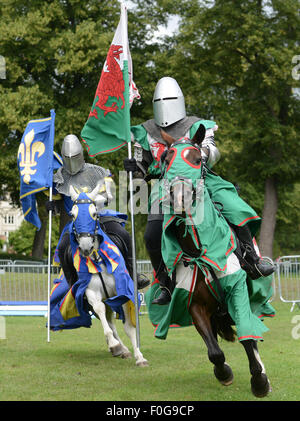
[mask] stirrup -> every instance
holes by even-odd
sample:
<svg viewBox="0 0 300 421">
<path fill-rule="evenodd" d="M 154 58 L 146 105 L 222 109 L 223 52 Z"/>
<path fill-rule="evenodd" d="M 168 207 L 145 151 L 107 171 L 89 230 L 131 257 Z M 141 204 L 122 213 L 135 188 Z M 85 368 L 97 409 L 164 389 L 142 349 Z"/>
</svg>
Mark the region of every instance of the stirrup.
<svg viewBox="0 0 300 421">
<path fill-rule="evenodd" d="M 275 266 L 271 264 L 263 264 L 263 260 L 260 260 L 258 263 L 254 264 L 254 266 L 259 274 L 263 277 L 266 277 L 272 274 L 275 270 Z"/>
<path fill-rule="evenodd" d="M 172 295 L 169 289 L 165 287 L 162 287 L 161 290 L 161 292 L 158 298 L 157 298 L 152 301 L 152 304 L 164 305 L 169 303 L 171 300 Z"/>
</svg>

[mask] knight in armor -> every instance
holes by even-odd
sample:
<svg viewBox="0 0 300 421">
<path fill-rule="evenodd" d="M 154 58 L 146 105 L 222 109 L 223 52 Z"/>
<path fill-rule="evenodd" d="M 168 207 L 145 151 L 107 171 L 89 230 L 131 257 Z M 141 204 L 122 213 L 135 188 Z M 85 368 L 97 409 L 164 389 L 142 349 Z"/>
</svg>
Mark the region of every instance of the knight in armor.
<svg viewBox="0 0 300 421">
<path fill-rule="evenodd" d="M 90 192 L 95 189 L 98 184 L 100 187 L 99 194 L 96 198 L 96 202 L 97 210 L 100 211 L 103 204 L 103 198 L 105 198 L 107 204 L 112 198 L 108 184 L 112 181 L 110 171 L 99 166 L 91 164 L 85 162 L 84 158 L 82 145 L 77 137 L 73 134 L 69 134 L 64 138 L 61 150 L 63 165 L 54 175 L 53 179 L 58 196 L 54 196 L 56 200 L 47 203 L 47 209 L 51 210 L 55 213 L 66 212 L 68 215 L 74 205 L 69 195 L 70 185 L 80 191 Z M 103 230 L 119 248 L 124 258 L 127 269 L 131 277 L 133 277 L 133 264 L 131 238 L 129 234 L 123 226 L 124 221 L 115 216 L 107 215 L 100 217 L 100 223 Z M 62 236 L 58 245 L 58 255 L 65 277 L 71 286 L 77 279 L 77 273 L 73 265 L 66 264 L 65 253 L 68 253 L 70 242 L 69 232 L 67 229 Z M 145 288 L 150 282 L 142 276 L 138 275 L 137 283 L 139 289 Z"/>
<path fill-rule="evenodd" d="M 256 213 L 238 194 L 233 184 L 223 179 L 210 169 L 220 160 L 220 153 L 215 142 L 214 134 L 218 127 L 214 121 L 186 115 L 184 95 L 176 80 L 170 77 L 164 77 L 157 82 L 153 97 L 153 108 L 154 118 L 135 126 L 131 127 L 132 136 L 135 140 L 134 149 L 134 158 L 124 160 L 124 167 L 126 171 L 132 171 L 134 177 L 143 178 L 147 181 L 152 178 L 159 178 L 161 174 L 161 158 L 167 149 L 166 144 L 161 135 L 161 129 L 177 140 L 186 137 L 191 139 L 202 123 L 206 129 L 206 134 L 201 146 L 203 160 L 207 169 L 205 181 L 209 194 L 213 202 L 221 206 L 220 211 L 234 229 L 244 248 L 244 258 L 252 268 L 257 277 L 270 275 L 275 270 L 274 266 L 262 260 L 257 254 L 253 244 L 253 238 L 261 224 L 261 219 Z M 163 305 L 170 301 L 172 292 L 175 286 L 174 280 L 169 278 L 161 253 L 161 244 L 163 212 L 158 205 L 159 195 L 153 189 L 150 199 L 150 208 L 144 238 L 147 250 L 157 278 L 161 287 L 161 293 L 152 303 Z"/>
</svg>

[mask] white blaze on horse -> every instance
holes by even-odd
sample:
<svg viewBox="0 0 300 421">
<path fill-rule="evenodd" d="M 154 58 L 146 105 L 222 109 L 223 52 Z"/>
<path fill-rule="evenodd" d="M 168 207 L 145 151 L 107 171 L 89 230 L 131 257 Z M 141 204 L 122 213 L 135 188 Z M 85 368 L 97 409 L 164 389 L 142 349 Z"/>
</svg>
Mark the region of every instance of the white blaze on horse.
<svg viewBox="0 0 300 421">
<path fill-rule="evenodd" d="M 85 292 L 86 297 L 96 316 L 100 320 L 109 349 L 113 356 L 120 356 L 123 358 L 131 358 L 131 353 L 121 340 L 118 334 L 114 321 L 114 315 L 112 310 L 109 306 L 105 304 L 105 300 L 111 297 L 115 297 L 117 293 L 116 288 L 116 281 L 113 275 L 108 273 L 105 263 L 101 263 L 102 273 L 91 274 L 91 279 Z M 90 193 L 82 194 L 76 192 L 72 185 L 70 187 L 70 194 L 73 204 L 71 213 L 73 221 L 73 232 L 77 241 L 80 255 L 84 258 L 94 258 L 96 252 L 99 248 L 99 237 L 98 233 L 100 228 L 98 220 L 98 214 L 96 204 L 103 203 L 105 200 L 103 196 L 99 195 L 99 185 Z M 128 300 L 122 306 L 124 312 L 125 320 L 123 324 L 124 330 L 131 342 L 137 366 L 147 366 L 148 363 L 137 346 L 136 333 L 136 328 L 131 318 L 131 312 Z M 88 212 L 82 212 L 83 209 L 82 205 L 88 205 Z"/>
</svg>

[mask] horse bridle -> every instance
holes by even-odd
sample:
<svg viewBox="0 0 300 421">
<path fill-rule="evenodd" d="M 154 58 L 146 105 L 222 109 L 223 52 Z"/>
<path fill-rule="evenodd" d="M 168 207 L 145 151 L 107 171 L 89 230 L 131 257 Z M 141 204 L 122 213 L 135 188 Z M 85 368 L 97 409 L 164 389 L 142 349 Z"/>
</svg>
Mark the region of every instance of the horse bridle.
<svg viewBox="0 0 300 421">
<path fill-rule="evenodd" d="M 171 197 L 171 193 L 172 185 L 178 182 L 180 182 L 185 183 L 185 184 L 190 186 L 192 191 L 192 199 L 193 201 L 197 199 L 198 195 L 198 191 L 197 190 L 188 177 L 178 175 L 172 180 L 171 184 L 166 178 L 165 181 L 165 186 Z M 169 150 L 174 147 L 181 144 L 190 145 L 194 147 L 196 149 L 201 153 L 201 146 L 192 142 L 191 140 L 185 137 L 178 140 L 177 140 L 170 145 Z M 203 169 L 205 166 L 205 164 L 202 160 L 201 171 L 201 177 L 199 178 L 204 178 L 204 173 Z M 168 151 L 164 151 L 167 153 L 165 155 L 161 157 L 162 161 L 164 161 L 167 155 Z"/>
<path fill-rule="evenodd" d="M 90 237 L 94 238 L 97 236 L 97 232 L 99 228 L 100 223 L 99 221 L 99 217 L 97 214 L 95 228 L 94 233 L 85 232 L 79 233 L 76 230 L 74 222 L 73 225 L 73 232 L 75 237 L 78 243 L 81 237 Z M 96 208 L 96 202 L 90 199 L 76 199 L 73 204 L 73 205 L 84 204 L 94 204 Z"/>
<path fill-rule="evenodd" d="M 180 144 L 185 144 L 190 145 L 194 147 L 200 151 L 201 153 L 201 146 L 197 144 L 192 142 L 189 138 L 184 137 L 180 139 L 179 139 L 172 143 L 170 147 L 168 148 L 170 149 L 175 146 L 179 145 Z"/>
</svg>

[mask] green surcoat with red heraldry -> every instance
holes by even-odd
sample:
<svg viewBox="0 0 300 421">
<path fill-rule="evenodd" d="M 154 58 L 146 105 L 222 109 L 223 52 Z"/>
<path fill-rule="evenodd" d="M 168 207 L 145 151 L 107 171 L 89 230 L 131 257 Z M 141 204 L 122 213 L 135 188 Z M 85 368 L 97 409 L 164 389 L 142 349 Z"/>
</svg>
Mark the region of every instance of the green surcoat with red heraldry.
<svg viewBox="0 0 300 421">
<path fill-rule="evenodd" d="M 236 244 L 234 234 L 221 213 L 217 211 L 204 184 L 199 183 L 198 174 L 202 164 L 198 166 L 192 165 L 184 160 L 185 150 L 190 148 L 191 144 L 181 144 L 174 147 L 173 157 L 165 171 L 164 178 L 160 184 L 160 193 L 164 214 L 162 244 L 162 253 L 163 259 L 170 274 L 176 269 L 176 278 L 177 284 L 172 296 L 171 303 L 167 306 L 151 306 L 151 302 L 157 291 L 158 284 L 154 281 L 146 297 L 150 318 L 157 326 L 155 334 L 157 338 L 166 339 L 169 326 L 176 324 L 185 325 L 191 324 L 191 319 L 187 311 L 191 302 L 195 283 L 195 276 L 191 278 L 190 285 L 186 281 L 188 277 L 184 274 L 178 278 L 178 269 L 184 260 L 193 273 L 197 270 L 201 270 L 204 276 L 209 289 L 216 299 L 220 300 L 216 283 L 212 275 L 212 271 L 219 280 L 221 287 L 224 292 L 226 304 L 229 313 L 236 325 L 237 336 L 240 341 L 252 339 L 262 341 L 263 333 L 268 330 L 260 317 L 273 316 L 275 312 L 268 302 L 272 294 L 271 277 L 257 280 L 250 282 L 251 289 L 247 286 L 246 277 L 246 272 L 242 270 L 235 254 Z M 168 201 L 168 192 L 169 184 L 178 174 L 192 181 L 197 193 L 196 206 L 181 216 L 174 214 L 172 207 Z M 176 238 L 174 227 L 179 224 L 184 224 L 185 230 L 184 236 L 188 233 L 192 238 L 195 246 L 199 252 L 199 256 L 193 257 L 184 254 Z"/>
<path fill-rule="evenodd" d="M 208 171 L 205 180 L 206 188 L 209 195 L 213 202 L 221 204 L 222 208 L 221 210 L 223 215 L 231 224 L 239 226 L 248 225 L 253 236 L 257 233 L 261 223 L 261 219 L 257 214 L 238 194 L 233 184 L 225 180 L 221 177 L 212 172 Z M 161 137 L 160 130 L 157 125 L 152 131 L 147 128 L 152 126 L 147 122 L 140 125 L 130 127 L 135 140 L 146 151 L 151 152 L 153 160 L 148 169 L 148 173 L 152 175 L 160 175 L 161 171 L 160 164 L 160 157 L 167 147 L 164 141 Z M 186 117 L 186 125 L 174 124 L 173 131 L 168 132 L 167 128 L 163 128 L 177 140 L 182 137 L 192 138 L 201 124 L 203 124 L 207 130 L 217 127 L 215 122 L 210 120 L 205 120 L 194 117 Z M 149 207 L 156 208 L 154 204 L 158 199 L 158 192 L 155 187 L 151 193 Z"/>
</svg>

